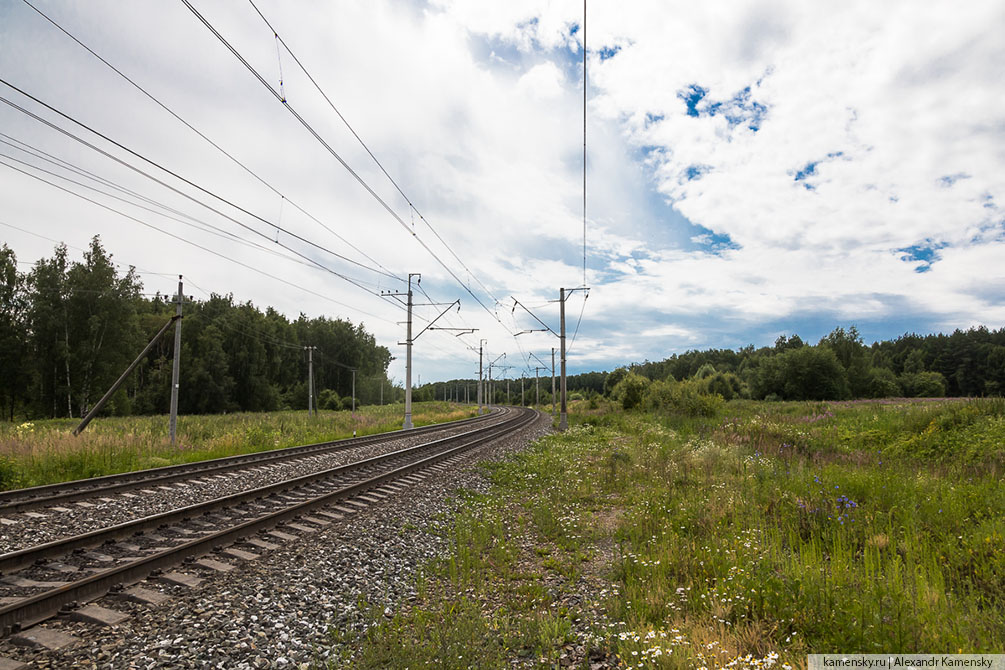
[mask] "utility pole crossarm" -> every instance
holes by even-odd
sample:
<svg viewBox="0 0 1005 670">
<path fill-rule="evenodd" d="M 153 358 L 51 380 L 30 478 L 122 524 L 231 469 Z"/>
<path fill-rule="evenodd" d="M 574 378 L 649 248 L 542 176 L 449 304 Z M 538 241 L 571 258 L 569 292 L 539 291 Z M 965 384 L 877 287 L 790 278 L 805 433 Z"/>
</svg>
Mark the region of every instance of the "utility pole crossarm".
<svg viewBox="0 0 1005 670">
<path fill-rule="evenodd" d="M 552 333 L 554 335 L 559 336 L 552 329 L 525 306 L 516 299 L 515 297 L 511 296 L 514 302 L 514 306 L 511 312 L 515 311 L 516 306 L 519 306 L 531 316 L 539 323 L 543 326 L 545 330 Z M 533 331 L 526 331 L 529 332 L 535 332 Z"/>
<path fill-rule="evenodd" d="M 466 334 L 472 334 L 479 329 L 473 328 L 447 327 L 437 327 L 429 325 L 425 328 L 428 330 L 455 331 L 460 331 L 455 333 L 456 338 Z"/>
<path fill-rule="evenodd" d="M 460 300 L 458 299 L 451 303 L 435 318 L 424 328 L 417 334 L 411 338 L 413 342 L 427 330 L 429 329 L 454 306 L 456 305 L 459 312 L 460 304 Z"/>
</svg>

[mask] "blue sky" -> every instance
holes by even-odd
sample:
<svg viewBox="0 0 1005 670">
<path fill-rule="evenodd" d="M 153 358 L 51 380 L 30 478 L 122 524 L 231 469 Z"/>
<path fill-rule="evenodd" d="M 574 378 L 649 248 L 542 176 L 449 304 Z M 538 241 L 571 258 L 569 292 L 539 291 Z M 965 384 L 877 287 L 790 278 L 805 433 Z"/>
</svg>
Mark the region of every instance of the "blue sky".
<svg viewBox="0 0 1005 670">
<path fill-rule="evenodd" d="M 171 290 L 171 275 L 185 274 L 198 298 L 215 291 L 296 314 L 342 316 L 361 322 L 398 356 L 390 372 L 403 378 L 403 313 L 378 292 L 403 288 L 398 278 L 417 271 L 433 300 L 463 302 L 444 324 L 480 329 L 470 337 L 430 331 L 415 346 L 416 373 L 426 381 L 474 375 L 477 343 L 525 369 L 531 352 L 549 358 L 552 334 L 512 335 L 536 324 L 512 304 L 514 296 L 557 330 L 557 288 L 582 285 L 582 5 L 579 1 L 488 3 L 464 0 L 286 3 L 262 1 L 259 6 L 413 204 L 414 210 L 322 99 L 249 6 L 214 1 L 195 4 L 274 87 L 282 71 L 287 99 L 394 212 L 393 217 L 178 3 L 40 3 L 40 8 L 270 183 L 266 188 L 20 3 L 0 2 L 0 55 L 3 77 L 269 221 L 233 214 L 254 233 L 62 137 L 4 105 L 0 122 L 5 134 L 200 219 L 187 224 L 126 205 L 114 205 L 158 229 L 153 230 L 0 165 L 0 231 L 25 264 L 51 253 L 54 239 L 82 248 L 97 233 L 118 261 L 141 268 L 148 291 Z M 1005 42 L 1005 7 L 999 1 L 847 3 L 835 8 L 794 2 L 689 3 L 591 1 L 588 25 L 589 95 L 588 301 L 569 363 L 571 372 L 601 369 L 696 348 L 770 345 L 779 334 L 797 333 L 811 343 L 838 326 L 856 325 L 866 340 L 1005 323 L 1005 154 Z M 381 272 L 370 272 L 282 235 L 278 238 L 273 223 Z M 0 153 L 42 167 L 43 160 L 2 144 Z M 570 332 L 583 304 L 579 292 L 569 300 Z M 1 95 L 33 110 L 39 107 L 4 86 Z M 327 270 L 357 276 L 370 290 L 347 284 Z M 419 324 L 436 315 L 434 307 L 416 309 Z M 244 265 L 202 251 L 176 237 L 205 246 Z"/>
</svg>

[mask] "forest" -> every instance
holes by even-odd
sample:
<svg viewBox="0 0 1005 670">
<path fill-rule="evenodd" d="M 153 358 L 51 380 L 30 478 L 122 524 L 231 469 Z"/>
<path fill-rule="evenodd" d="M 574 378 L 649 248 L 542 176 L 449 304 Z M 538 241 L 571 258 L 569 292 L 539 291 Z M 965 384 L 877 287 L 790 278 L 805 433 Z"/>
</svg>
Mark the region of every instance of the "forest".
<svg viewBox="0 0 1005 670">
<path fill-rule="evenodd" d="M 71 260 L 66 246 L 58 246 L 51 258 L 41 259 L 25 272 L 19 271 L 15 253 L 4 244 L 0 251 L 0 414 L 7 420 L 82 416 L 93 406 L 159 330 L 176 312 L 175 296 L 160 295 L 144 296 L 142 283 L 133 267 L 121 273 L 96 236 L 80 260 Z M 308 407 L 306 346 L 313 346 L 315 387 L 321 409 L 341 409 L 350 405 L 355 368 L 357 402 L 377 403 L 383 394 L 389 402 L 394 392 L 385 375 L 391 356 L 363 327 L 341 319 L 300 317 L 293 321 L 269 307 L 263 311 L 251 303 L 236 303 L 231 295 L 212 294 L 207 300 L 184 299 L 182 323 L 179 410 L 184 415 Z M 173 330 L 169 329 L 105 407 L 104 413 L 119 415 L 164 413 L 168 411 L 172 368 Z"/>
<path fill-rule="evenodd" d="M 143 295 L 143 286 L 133 267 L 121 273 L 96 236 L 80 260 L 72 260 L 65 245 L 56 248 L 52 257 L 39 260 L 26 272 L 19 271 L 15 253 L 4 244 L 0 251 L 0 414 L 6 420 L 84 416 L 176 310 L 174 295 Z M 771 400 L 836 400 L 891 397 L 1000 396 L 1005 392 L 1005 329 L 974 328 L 949 334 L 909 335 L 866 345 L 855 327 L 837 328 L 813 345 L 795 335 L 779 337 L 771 347 L 690 351 L 655 362 L 636 363 L 608 372 L 589 372 L 568 377 L 568 391 L 584 396 L 604 394 L 625 399 L 626 388 L 653 383 L 686 385 L 675 392 Z M 179 409 L 183 415 L 307 408 L 307 346 L 313 346 L 316 399 L 321 409 L 346 409 L 352 404 L 354 368 L 356 404 L 399 402 L 404 390 L 391 384 L 386 373 L 392 355 L 362 327 L 341 319 L 299 317 L 293 321 L 271 308 L 236 302 L 231 295 L 212 294 L 206 300 L 184 299 Z M 106 414 L 125 415 L 165 413 L 169 403 L 173 342 L 170 332 L 160 339 L 104 410 Z M 414 390 L 415 400 L 476 399 L 476 379 L 429 383 Z M 511 380 L 509 397 L 503 380 L 493 386 L 493 403 L 520 402 L 520 380 Z M 525 380 L 524 404 L 533 404 L 538 395 L 532 378 Z M 551 403 L 551 380 L 543 376 L 540 385 L 541 403 Z"/>
<path fill-rule="evenodd" d="M 1005 390 L 1005 328 L 991 331 L 985 327 L 957 330 L 951 334 L 905 334 L 894 340 L 865 344 L 855 326 L 836 328 L 814 345 L 804 342 L 798 335 L 780 336 L 771 347 L 697 350 L 671 356 L 661 361 L 637 363 L 606 373 L 588 373 L 569 377 L 568 389 L 612 395 L 620 382 L 630 375 L 652 382 L 692 382 L 697 392 L 721 395 L 724 399 L 745 398 L 776 400 L 839 400 L 893 397 L 962 397 L 1001 396 Z"/>
</svg>

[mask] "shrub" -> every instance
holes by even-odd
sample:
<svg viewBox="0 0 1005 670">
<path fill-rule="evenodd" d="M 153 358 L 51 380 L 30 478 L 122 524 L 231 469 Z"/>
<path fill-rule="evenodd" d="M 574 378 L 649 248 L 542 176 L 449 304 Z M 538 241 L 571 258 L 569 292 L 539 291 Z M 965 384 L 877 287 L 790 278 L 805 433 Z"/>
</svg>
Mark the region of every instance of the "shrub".
<svg viewBox="0 0 1005 670">
<path fill-rule="evenodd" d="M 704 392 L 710 395 L 718 394 L 726 401 L 738 398 L 749 397 L 749 394 L 743 381 L 735 374 L 730 372 L 717 372 L 712 375 L 703 379 L 701 387 Z"/>
<path fill-rule="evenodd" d="M 722 395 L 705 393 L 700 382 L 689 380 L 676 383 L 662 382 L 658 381 L 651 384 L 645 398 L 645 404 L 647 408 L 655 412 L 667 412 L 689 416 L 714 416 L 719 410 L 723 403 Z"/>
<path fill-rule="evenodd" d="M 919 372 L 915 373 L 905 373 L 900 376 L 899 380 L 904 392 L 904 395 L 908 397 L 941 397 L 945 395 L 946 389 L 946 384 L 945 379 L 941 373 L 935 372 Z"/>
<path fill-rule="evenodd" d="M 902 395 L 902 390 L 893 371 L 886 368 L 870 368 L 869 396 L 875 398 L 896 397 Z"/>
<path fill-rule="evenodd" d="M 341 409 L 341 401 L 337 393 L 334 389 L 324 389 L 319 393 L 318 400 L 318 404 L 319 408 L 327 410 L 337 410 Z"/>
<path fill-rule="evenodd" d="M 623 409 L 630 410 L 640 406 L 651 383 L 650 380 L 633 372 L 628 372 L 617 384 L 613 389 L 611 394 L 613 398 L 621 403 Z"/>
<path fill-rule="evenodd" d="M 712 376 L 716 374 L 715 368 L 711 363 L 706 363 L 701 366 L 697 370 L 694 375 L 694 379 L 703 380 Z"/>
<path fill-rule="evenodd" d="M 603 388 L 604 395 L 614 398 L 614 389 L 628 373 L 627 367 L 619 367 L 611 372 L 606 376 Z"/>
</svg>

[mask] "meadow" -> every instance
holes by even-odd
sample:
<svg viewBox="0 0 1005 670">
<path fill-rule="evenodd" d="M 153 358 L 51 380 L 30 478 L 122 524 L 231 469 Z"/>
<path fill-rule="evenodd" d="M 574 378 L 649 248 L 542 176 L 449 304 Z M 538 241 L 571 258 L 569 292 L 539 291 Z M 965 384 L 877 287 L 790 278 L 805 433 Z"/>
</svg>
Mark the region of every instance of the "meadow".
<svg viewBox="0 0 1005 670">
<path fill-rule="evenodd" d="M 414 606 L 370 628 L 360 644 L 334 638 L 342 650 L 338 662 L 351 667 L 584 667 L 602 660 L 633 668 L 805 668 L 807 653 L 1000 652 L 1005 646 L 1005 497 L 1000 493 L 1005 465 L 1005 400 L 968 400 L 798 403 L 728 402 L 715 417 L 627 413 L 603 402 L 576 406 L 569 432 L 548 436 L 515 457 L 485 467 L 493 486 L 488 494 L 464 493 L 450 533 L 450 553 L 430 566 Z"/>
<path fill-rule="evenodd" d="M 306 410 L 263 413 L 241 413 L 178 417 L 176 446 L 170 443 L 167 416 L 113 417 L 95 419 L 80 436 L 71 435 L 80 420 L 62 419 L 0 424 L 0 490 L 5 490 L 268 450 L 333 440 L 400 429 L 403 418 L 403 404 L 360 407 L 356 412 L 319 410 L 316 417 L 308 417 Z M 413 403 L 413 424 L 418 426 L 467 418 L 476 414 L 475 407 L 442 402 Z"/>
</svg>

